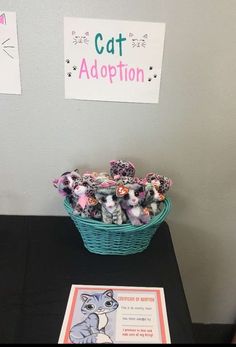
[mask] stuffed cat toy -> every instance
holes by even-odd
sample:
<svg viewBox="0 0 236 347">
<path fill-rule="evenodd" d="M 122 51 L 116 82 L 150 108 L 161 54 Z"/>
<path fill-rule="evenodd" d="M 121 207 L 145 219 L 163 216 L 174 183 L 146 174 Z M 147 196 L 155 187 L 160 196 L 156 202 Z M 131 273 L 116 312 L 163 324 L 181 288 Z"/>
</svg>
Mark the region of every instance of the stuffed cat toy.
<svg viewBox="0 0 236 347">
<path fill-rule="evenodd" d="M 76 203 L 74 209 L 74 214 L 78 214 L 84 217 L 100 220 L 101 220 L 101 208 L 98 201 L 95 197 L 95 186 L 93 186 L 94 181 L 93 183 L 92 177 L 88 178 L 88 176 L 82 175 L 84 176 L 77 181 L 73 191 L 74 201 L 76 201 Z"/>
<path fill-rule="evenodd" d="M 120 203 L 120 199 L 116 194 L 116 185 L 111 185 L 105 188 L 103 183 L 97 190 L 95 194 L 96 199 L 100 202 L 102 211 L 102 221 L 107 224 L 116 224 L 120 225 L 125 221 L 125 217 L 124 213 L 121 208 Z"/>
<path fill-rule="evenodd" d="M 102 213 L 101 206 L 98 200 L 94 197 L 88 197 L 88 203 L 85 208 L 83 214 L 84 212 L 85 217 L 95 219 L 101 221 L 102 219 Z"/>
<path fill-rule="evenodd" d="M 121 204 L 122 208 L 125 210 L 126 214 L 132 225 L 136 225 L 136 226 L 144 224 L 147 224 L 150 220 L 150 215 L 147 209 L 142 207 L 141 205 L 144 199 L 144 188 L 140 184 L 134 183 L 136 184 L 130 184 L 125 186 L 129 188 L 129 190 L 127 194 L 125 194 L 123 200 Z"/>
<path fill-rule="evenodd" d="M 58 179 L 54 179 L 53 182 L 54 187 L 57 188 L 58 192 L 64 197 L 68 197 L 71 204 L 74 204 L 73 194 L 74 188 L 77 183 L 81 177 L 77 169 L 74 170 L 70 172 L 67 172 L 63 173 Z"/>
<path fill-rule="evenodd" d="M 153 180 L 155 182 L 159 181 L 160 183 L 160 185 L 158 189 L 158 192 L 162 194 L 165 194 L 173 184 L 172 180 L 169 178 L 165 176 L 160 175 L 155 173 L 148 173 L 146 176 L 146 180 L 151 183 Z"/>
<path fill-rule="evenodd" d="M 150 214 L 150 215 L 154 216 L 160 212 L 160 204 L 165 198 L 165 196 L 158 191 L 158 190 L 160 186 L 160 182 L 158 181 L 152 181 L 152 183 L 146 183 L 145 188 L 145 198 L 142 204 L 143 206 L 147 208 Z"/>
<path fill-rule="evenodd" d="M 114 160 L 110 161 L 110 174 L 112 178 L 127 176 L 128 177 L 134 177 L 135 175 L 135 168 L 133 164 L 131 162 L 119 160 Z"/>
</svg>

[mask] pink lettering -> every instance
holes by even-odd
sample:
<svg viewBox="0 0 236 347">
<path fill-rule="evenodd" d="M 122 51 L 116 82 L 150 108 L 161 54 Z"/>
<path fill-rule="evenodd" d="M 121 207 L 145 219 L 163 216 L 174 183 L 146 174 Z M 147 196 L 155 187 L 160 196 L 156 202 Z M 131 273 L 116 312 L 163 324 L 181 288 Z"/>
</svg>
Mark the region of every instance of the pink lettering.
<svg viewBox="0 0 236 347">
<path fill-rule="evenodd" d="M 139 68 L 138 67 L 136 72 L 137 76 L 137 82 L 139 82 L 140 81 L 139 76 L 141 75 L 141 82 L 144 82 L 144 70 Z"/>
<path fill-rule="evenodd" d="M 104 64 L 101 68 L 101 75 L 102 77 L 106 77 L 107 75 L 107 68 Z"/>
<path fill-rule="evenodd" d="M 79 78 L 80 80 L 81 78 L 82 73 L 85 73 L 87 77 L 88 80 L 90 78 L 89 75 L 87 66 L 86 61 L 85 57 L 84 59 L 83 57 L 82 62 L 80 67 Z"/>
<path fill-rule="evenodd" d="M 129 71 L 129 80 L 133 81 L 135 77 L 135 72 L 134 68 L 131 68 Z"/>
<path fill-rule="evenodd" d="M 91 77 L 98 79 L 98 72 L 97 65 L 97 61 L 96 58 L 93 66 L 92 64 L 91 71 Z"/>
<path fill-rule="evenodd" d="M 113 81 L 112 78 L 116 76 L 116 70 L 115 66 L 109 65 L 108 66 L 108 72 L 110 83 L 114 82 Z"/>
<path fill-rule="evenodd" d="M 0 15 L 0 24 L 5 25 L 6 25 L 6 17 L 4 13 Z"/>
<path fill-rule="evenodd" d="M 95 58 L 93 64 L 88 64 L 85 57 L 83 58 L 79 67 L 78 78 L 97 79 L 106 78 L 111 84 L 116 81 L 127 82 L 131 82 L 144 83 L 144 69 L 137 67 L 131 67 L 127 64 L 126 64 L 121 61 L 116 65 L 112 65 L 108 64 L 108 65 L 102 64 L 104 65 L 99 65 L 99 61 Z"/>
<path fill-rule="evenodd" d="M 117 67 L 119 70 L 119 72 L 120 80 L 123 81 L 123 68 L 127 66 L 127 64 L 123 64 L 120 60 L 120 62 L 117 66 Z"/>
</svg>

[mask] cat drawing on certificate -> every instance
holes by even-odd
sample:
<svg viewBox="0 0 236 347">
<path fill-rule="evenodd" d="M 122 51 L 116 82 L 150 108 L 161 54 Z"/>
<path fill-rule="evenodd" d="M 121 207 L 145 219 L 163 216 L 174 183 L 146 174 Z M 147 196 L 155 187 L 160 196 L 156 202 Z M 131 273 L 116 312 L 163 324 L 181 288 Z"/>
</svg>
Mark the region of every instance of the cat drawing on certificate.
<svg viewBox="0 0 236 347">
<path fill-rule="evenodd" d="M 75 325 L 71 328 L 69 337 L 72 343 L 76 344 L 93 343 L 113 343 L 110 337 L 106 334 L 105 329 L 108 323 L 108 319 L 107 314 L 117 309 L 119 305 L 117 301 L 113 297 L 113 290 L 106 290 L 105 292 L 101 293 L 85 294 L 81 294 L 81 298 L 83 302 L 81 309 L 81 312 L 86 315 L 86 318 L 81 322 Z"/>
</svg>

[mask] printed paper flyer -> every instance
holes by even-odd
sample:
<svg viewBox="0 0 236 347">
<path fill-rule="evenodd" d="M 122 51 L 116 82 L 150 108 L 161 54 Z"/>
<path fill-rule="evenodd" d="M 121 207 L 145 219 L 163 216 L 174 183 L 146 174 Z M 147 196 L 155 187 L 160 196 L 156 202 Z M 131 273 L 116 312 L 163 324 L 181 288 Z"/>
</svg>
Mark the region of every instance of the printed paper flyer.
<svg viewBox="0 0 236 347">
<path fill-rule="evenodd" d="M 145 344 L 160 343 L 171 343 L 163 288 L 104 286 L 72 285 L 62 327 L 58 343 L 66 344 L 95 343 L 141 343 Z"/>
<path fill-rule="evenodd" d="M 18 43 L 17 33 L 16 14 L 15 12 L 0 11 L 0 93 L 13 94 L 21 94 L 20 68 L 19 62 Z"/>
<path fill-rule="evenodd" d="M 64 17 L 64 55 L 65 77 L 65 98 L 70 99 L 95 100 L 108 101 L 151 103 L 157 103 L 159 99 L 159 94 L 163 53 L 165 30 L 165 23 L 143 22 L 111 20 L 90 19 L 84 18 Z"/>
</svg>

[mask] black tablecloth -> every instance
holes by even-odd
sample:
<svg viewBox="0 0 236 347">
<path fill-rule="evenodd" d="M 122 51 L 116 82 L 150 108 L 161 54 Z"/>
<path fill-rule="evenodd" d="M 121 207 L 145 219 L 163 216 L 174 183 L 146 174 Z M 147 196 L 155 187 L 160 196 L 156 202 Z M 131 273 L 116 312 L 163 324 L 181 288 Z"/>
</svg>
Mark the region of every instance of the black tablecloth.
<svg viewBox="0 0 236 347">
<path fill-rule="evenodd" d="M 168 226 L 165 222 L 158 229 L 147 250 L 139 254 L 128 256 L 105 256 L 89 253 L 84 247 L 79 233 L 69 217 L 48 217 L 0 216 L 0 271 L 1 275 L 0 294 L 0 343 L 57 343 L 62 325 L 71 284 L 88 284 L 160 287 L 164 287 L 171 339 L 172 343 L 193 343 L 192 330 L 192 325 Z"/>
</svg>

